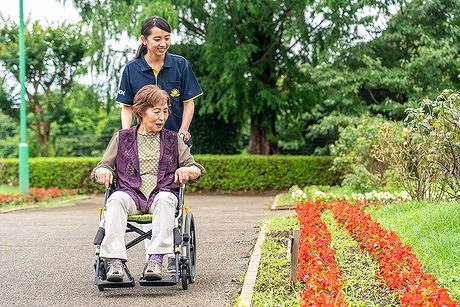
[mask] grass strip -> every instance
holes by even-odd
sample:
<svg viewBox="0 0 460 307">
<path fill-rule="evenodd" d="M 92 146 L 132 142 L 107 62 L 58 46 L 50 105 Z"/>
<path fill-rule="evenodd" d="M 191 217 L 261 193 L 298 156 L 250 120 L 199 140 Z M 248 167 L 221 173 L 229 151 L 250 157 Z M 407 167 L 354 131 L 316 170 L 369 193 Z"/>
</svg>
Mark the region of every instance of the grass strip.
<svg viewBox="0 0 460 307">
<path fill-rule="evenodd" d="M 441 286 L 447 288 L 453 299 L 460 303 L 460 222 L 460 204 L 453 202 L 440 202 L 414 201 L 406 204 L 395 205 L 365 209 L 372 215 L 372 217 L 377 221 L 385 228 L 396 232 L 401 239 L 403 243 L 411 246 L 413 251 L 423 265 L 424 271 L 434 275 Z"/>
<path fill-rule="evenodd" d="M 346 281 L 342 290 L 348 303 L 353 306 L 400 306 L 396 293 L 387 287 L 384 287 L 375 277 L 375 272 L 379 267 L 366 252 L 361 251 L 356 241 L 343 229 L 338 229 L 337 225 L 331 212 L 327 210 L 323 213 L 321 218 L 328 228 L 331 234 L 332 242 L 332 247 L 336 250 L 335 257 L 342 272 L 341 278 Z"/>
<path fill-rule="evenodd" d="M 274 200 L 274 206 L 277 208 L 295 208 L 297 201 L 293 200 L 291 197 L 290 193 L 279 193 L 281 194 L 277 194 Z"/>
<path fill-rule="evenodd" d="M 0 213 L 5 213 L 19 210 L 32 209 L 42 208 L 43 209 L 47 208 L 70 207 L 76 205 L 76 201 L 87 199 L 93 197 L 93 195 L 72 195 L 70 196 L 65 196 L 53 198 L 48 200 L 44 200 L 39 202 L 27 203 L 16 205 L 18 204 L 0 204 Z"/>
<path fill-rule="evenodd" d="M 288 239 L 293 230 L 299 227 L 297 220 L 293 214 L 292 216 L 276 217 L 272 217 L 269 222 L 269 230 L 266 238 L 262 246 L 261 259 L 259 265 L 258 273 L 254 290 L 252 301 L 252 306 L 300 306 L 301 302 L 298 292 L 300 284 L 291 285 L 290 280 L 290 261 L 287 256 Z"/>
<path fill-rule="evenodd" d="M 18 186 L 2 185 L 0 183 L 0 194 L 19 194 L 19 188 Z"/>
<path fill-rule="evenodd" d="M 344 201 L 335 203 L 330 207 L 336 220 L 343 225 L 340 226 L 346 228 L 349 234 L 359 242 L 359 246 L 370 253 L 379 264 L 379 271 L 376 277 L 387 284 L 391 288 L 395 290 L 401 290 L 399 299 L 402 305 L 409 306 L 429 305 L 450 306 L 456 306 L 446 289 L 441 287 L 434 276 L 423 272 L 422 264 L 414 253 L 409 245 L 404 245 L 401 240 L 395 232 L 386 230 L 377 222 L 373 220 L 370 214 L 363 211 L 359 206 Z"/>
</svg>

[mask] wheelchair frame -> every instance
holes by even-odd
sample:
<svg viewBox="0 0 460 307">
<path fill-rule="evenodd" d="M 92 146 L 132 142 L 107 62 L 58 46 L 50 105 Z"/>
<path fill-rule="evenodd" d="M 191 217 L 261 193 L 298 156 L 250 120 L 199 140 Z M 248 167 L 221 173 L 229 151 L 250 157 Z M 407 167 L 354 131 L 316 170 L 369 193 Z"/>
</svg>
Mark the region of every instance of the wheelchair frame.
<svg viewBox="0 0 460 307">
<path fill-rule="evenodd" d="M 185 185 L 180 185 L 178 203 L 176 210 L 173 233 L 175 262 L 176 270 L 174 275 L 165 276 L 159 280 L 147 280 L 141 275 L 139 281 L 140 286 L 169 286 L 181 283 L 184 290 L 188 289 L 188 284 L 194 282 L 196 277 L 196 242 L 195 227 L 193 215 L 184 204 L 184 197 Z M 94 266 L 96 275 L 95 282 L 100 292 L 107 288 L 122 288 L 135 286 L 135 281 L 128 269 L 124 261 L 123 264 L 128 280 L 119 282 L 111 282 L 106 280 L 106 273 L 104 261 L 100 256 L 100 246 L 105 234 L 105 229 L 100 226 L 97 232 L 93 243 L 96 245 L 96 257 Z M 145 232 L 128 221 L 126 232 L 134 232 L 140 235 L 126 244 L 126 250 L 147 239 L 151 239 L 151 234 L 152 230 Z M 108 188 L 105 194 L 104 208 L 106 204 L 112 188 Z M 102 208 L 99 208 L 99 216 L 101 221 L 102 215 Z M 151 222 L 137 222 L 134 223 L 146 224 Z"/>
</svg>

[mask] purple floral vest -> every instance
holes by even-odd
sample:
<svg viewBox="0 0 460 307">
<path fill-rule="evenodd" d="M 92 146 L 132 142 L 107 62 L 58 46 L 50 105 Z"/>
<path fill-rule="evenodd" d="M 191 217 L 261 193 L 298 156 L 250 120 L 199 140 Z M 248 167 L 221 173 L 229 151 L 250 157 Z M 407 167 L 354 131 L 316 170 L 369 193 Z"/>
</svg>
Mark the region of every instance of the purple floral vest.
<svg viewBox="0 0 460 307">
<path fill-rule="evenodd" d="M 127 129 L 119 130 L 119 140 L 118 151 L 115 162 L 117 177 L 115 191 L 123 191 L 129 194 L 136 204 L 138 210 L 144 213 L 147 213 L 156 195 L 160 191 L 164 191 L 171 192 L 178 196 L 179 183 L 174 183 L 174 175 L 176 170 L 179 166 L 178 155 L 178 144 L 177 133 L 163 128 L 160 132 L 160 155 L 158 168 L 157 185 L 147 199 L 139 189 L 141 185 L 137 132 L 139 125 Z"/>
</svg>

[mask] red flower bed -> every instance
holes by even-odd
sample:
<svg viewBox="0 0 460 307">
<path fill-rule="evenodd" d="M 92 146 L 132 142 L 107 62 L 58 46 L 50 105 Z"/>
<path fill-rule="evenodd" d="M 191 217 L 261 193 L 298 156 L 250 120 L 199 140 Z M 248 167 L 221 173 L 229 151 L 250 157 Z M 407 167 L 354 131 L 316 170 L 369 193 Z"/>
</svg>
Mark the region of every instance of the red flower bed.
<svg viewBox="0 0 460 307">
<path fill-rule="evenodd" d="M 35 188 L 30 188 L 29 194 L 25 195 L 17 194 L 0 194 L 0 205 L 7 204 L 13 204 L 15 205 L 30 202 L 36 202 L 56 197 L 72 195 L 76 195 L 76 190 L 66 189 L 51 188 L 47 189 Z"/>
<path fill-rule="evenodd" d="M 297 216 L 300 223 L 299 254 L 297 279 L 305 281 L 305 289 L 301 295 L 303 301 L 302 306 L 346 306 L 345 300 L 341 289 L 343 285 L 343 281 L 339 279 L 341 272 L 335 259 L 335 250 L 331 248 L 331 235 L 325 224 L 321 221 L 321 213 L 322 205 L 318 202 L 316 203 L 309 201 L 308 202 L 299 204 L 296 208 Z"/>
<path fill-rule="evenodd" d="M 345 201 L 336 203 L 330 207 L 338 224 L 344 226 L 352 237 L 356 239 L 361 247 L 371 253 L 379 264 L 380 271 L 376 273 L 376 277 L 393 289 L 397 290 L 401 290 L 400 301 L 403 306 L 419 306 L 423 305 L 432 306 L 457 306 L 456 302 L 449 296 L 446 289 L 440 287 L 433 275 L 423 273 L 421 263 L 408 245 L 404 245 L 395 232 L 383 229 L 380 224 L 373 220 L 369 214 L 358 208 L 364 206 L 361 204 L 353 205 Z"/>
</svg>

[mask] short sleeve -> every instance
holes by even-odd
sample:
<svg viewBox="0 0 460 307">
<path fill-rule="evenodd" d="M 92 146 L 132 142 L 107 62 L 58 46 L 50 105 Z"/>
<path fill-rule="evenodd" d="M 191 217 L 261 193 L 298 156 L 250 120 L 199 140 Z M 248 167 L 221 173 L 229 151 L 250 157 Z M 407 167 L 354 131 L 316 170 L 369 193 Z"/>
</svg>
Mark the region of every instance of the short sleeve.
<svg viewBox="0 0 460 307">
<path fill-rule="evenodd" d="M 182 101 L 186 101 L 192 99 L 193 99 L 203 94 L 202 88 L 200 86 L 197 79 L 192 70 L 190 62 L 186 61 L 186 66 L 182 74 L 182 84 L 181 82 L 182 90 Z"/>
<path fill-rule="evenodd" d="M 132 88 L 130 83 L 129 72 L 129 68 L 127 65 L 124 69 L 120 82 L 119 88 L 117 94 L 117 101 L 124 104 L 132 105 L 133 103 L 134 96 Z"/>
</svg>

